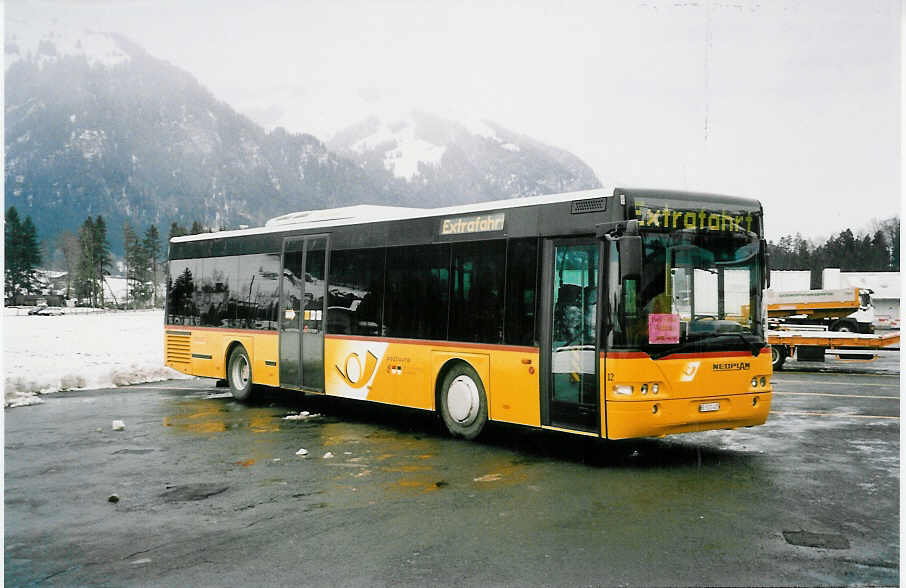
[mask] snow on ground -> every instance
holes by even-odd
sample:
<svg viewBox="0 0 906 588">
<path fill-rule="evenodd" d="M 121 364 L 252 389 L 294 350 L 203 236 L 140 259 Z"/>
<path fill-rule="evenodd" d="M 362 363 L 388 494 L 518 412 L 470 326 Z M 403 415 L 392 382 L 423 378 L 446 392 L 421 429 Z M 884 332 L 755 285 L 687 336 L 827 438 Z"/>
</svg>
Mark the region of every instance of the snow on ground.
<svg viewBox="0 0 906 588">
<path fill-rule="evenodd" d="M 65 390 L 108 387 L 189 377 L 164 366 L 163 357 L 163 310 L 80 313 L 73 312 L 62 316 L 27 316 L 15 308 L 4 308 L 3 335 L 4 408 L 42 403 L 39 395 Z"/>
</svg>

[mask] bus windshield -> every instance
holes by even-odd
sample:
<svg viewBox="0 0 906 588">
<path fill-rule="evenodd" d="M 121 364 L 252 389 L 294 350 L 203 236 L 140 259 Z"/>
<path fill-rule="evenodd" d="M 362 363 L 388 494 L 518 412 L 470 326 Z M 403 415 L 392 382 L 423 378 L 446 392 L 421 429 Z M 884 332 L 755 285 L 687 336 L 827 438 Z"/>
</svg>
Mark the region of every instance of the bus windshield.
<svg viewBox="0 0 906 588">
<path fill-rule="evenodd" d="M 624 342 L 623 346 L 643 349 L 654 357 L 676 352 L 728 349 L 760 349 L 763 344 L 763 320 L 761 314 L 761 273 L 758 237 L 750 233 L 730 232 L 675 231 L 643 233 L 644 260 L 641 280 L 626 280 L 622 286 L 622 316 L 615 317 L 615 331 L 624 330 L 614 343 Z"/>
</svg>

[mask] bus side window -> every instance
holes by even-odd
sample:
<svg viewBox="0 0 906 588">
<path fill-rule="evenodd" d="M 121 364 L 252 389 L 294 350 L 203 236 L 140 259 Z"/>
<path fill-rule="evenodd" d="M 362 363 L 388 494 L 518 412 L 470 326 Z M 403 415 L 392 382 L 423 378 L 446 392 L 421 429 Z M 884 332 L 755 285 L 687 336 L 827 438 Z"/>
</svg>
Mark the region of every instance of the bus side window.
<svg viewBox="0 0 906 588">
<path fill-rule="evenodd" d="M 506 261 L 505 241 L 501 240 L 463 243 L 453 245 L 452 266 L 452 295 L 450 309 L 449 340 L 476 342 L 492 344 L 501 343 L 503 334 L 504 294 L 504 269 Z"/>
<path fill-rule="evenodd" d="M 329 284 L 328 289 L 328 314 L 327 329 L 328 333 L 373 336 L 381 335 L 381 316 L 384 288 L 385 249 L 338 250 L 331 253 Z"/>
<path fill-rule="evenodd" d="M 384 316 L 386 335 L 392 337 L 444 340 L 447 335 L 447 322 L 449 306 L 449 278 L 450 248 L 448 244 L 396 247 L 388 249 L 386 289 Z"/>
<path fill-rule="evenodd" d="M 506 344 L 530 346 L 535 345 L 535 326 L 538 252 L 538 239 L 534 238 L 510 239 L 508 245 L 506 267 L 506 294 L 504 340 Z"/>
<path fill-rule="evenodd" d="M 274 330 L 278 328 L 276 313 L 278 305 L 278 295 L 280 268 L 280 253 L 260 254 L 243 255 L 239 257 L 240 279 L 234 302 L 237 309 L 237 323 L 240 328 Z"/>
<path fill-rule="evenodd" d="M 625 327 L 623 317 L 623 299 L 619 258 L 619 252 L 615 242 L 608 242 L 607 285 L 607 300 L 609 319 L 607 326 L 610 330 L 609 337 L 609 345 L 618 347 L 625 344 Z"/>
</svg>

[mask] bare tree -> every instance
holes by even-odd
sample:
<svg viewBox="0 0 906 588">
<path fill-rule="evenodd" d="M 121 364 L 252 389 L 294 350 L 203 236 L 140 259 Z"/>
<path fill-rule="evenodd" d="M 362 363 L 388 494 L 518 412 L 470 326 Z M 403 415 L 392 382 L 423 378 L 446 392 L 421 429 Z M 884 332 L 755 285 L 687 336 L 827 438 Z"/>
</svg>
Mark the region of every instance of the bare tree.
<svg viewBox="0 0 906 588">
<path fill-rule="evenodd" d="M 61 233 L 58 238 L 58 245 L 63 254 L 64 268 L 67 274 L 66 279 L 66 299 L 71 298 L 73 279 L 78 269 L 81 252 L 81 248 L 78 236 L 71 231 L 66 230 Z"/>
</svg>

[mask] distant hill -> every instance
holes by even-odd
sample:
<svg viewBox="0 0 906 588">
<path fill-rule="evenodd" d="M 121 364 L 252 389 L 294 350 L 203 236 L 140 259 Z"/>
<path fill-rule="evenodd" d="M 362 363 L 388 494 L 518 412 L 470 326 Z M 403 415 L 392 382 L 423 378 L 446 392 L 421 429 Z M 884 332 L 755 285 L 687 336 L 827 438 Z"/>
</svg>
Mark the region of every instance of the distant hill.
<svg viewBox="0 0 906 588">
<path fill-rule="evenodd" d="M 188 226 L 195 219 L 210 227 L 254 226 L 287 212 L 363 203 L 433 206 L 597 187 L 601 185 L 591 170 L 575 156 L 485 122 L 478 129 L 418 112 L 388 125 L 374 118 L 336 135 L 329 147 L 311 135 L 289 133 L 279 128 L 269 133 L 213 96 L 192 75 L 151 55 L 117 34 L 90 32 L 73 35 L 43 31 L 13 20 L 7 22 L 5 50 L 6 205 L 32 217 L 43 240 L 65 229 L 76 230 L 88 215 L 105 215 L 114 252 L 122 251 L 121 223 L 127 219 L 141 231 L 153 222 L 165 236 L 172 220 Z"/>
</svg>

